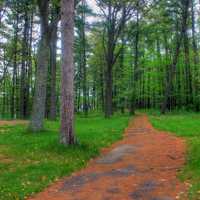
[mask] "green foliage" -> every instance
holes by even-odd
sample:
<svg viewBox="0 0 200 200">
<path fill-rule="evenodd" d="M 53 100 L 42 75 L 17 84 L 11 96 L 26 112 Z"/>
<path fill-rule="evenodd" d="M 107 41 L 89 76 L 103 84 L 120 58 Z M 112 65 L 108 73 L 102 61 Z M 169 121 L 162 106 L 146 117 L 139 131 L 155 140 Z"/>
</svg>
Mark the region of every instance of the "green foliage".
<svg viewBox="0 0 200 200">
<path fill-rule="evenodd" d="M 27 196 L 40 191 L 59 178 L 70 174 L 74 171 L 84 167 L 89 159 L 98 155 L 101 148 L 105 147 L 122 138 L 123 129 L 127 126 L 129 117 L 127 116 L 116 116 L 111 119 L 105 119 L 98 115 L 92 115 L 87 118 L 77 117 L 76 124 L 76 130 L 78 137 L 79 145 L 72 147 L 65 147 L 59 144 L 59 122 L 46 122 L 45 125 L 46 130 L 36 135 L 30 133 L 26 131 L 24 126 L 20 125 L 12 127 L 13 126 L 0 127 L 0 159 L 1 157 L 0 166 L 0 200 L 4 200 L 23 199 Z"/>
<path fill-rule="evenodd" d="M 192 113 L 185 112 L 185 113 L 181 112 L 177 113 L 173 113 L 166 115 L 162 115 L 156 114 L 154 111 L 154 114 L 150 114 L 150 118 L 152 123 L 154 127 L 160 129 L 160 130 L 169 131 L 177 135 L 177 136 L 184 137 L 186 140 L 188 145 L 187 156 L 187 162 L 180 175 L 181 180 L 182 180 L 188 183 L 189 189 L 189 199 L 199 199 L 200 185 L 200 146 L 200 114 Z"/>
</svg>

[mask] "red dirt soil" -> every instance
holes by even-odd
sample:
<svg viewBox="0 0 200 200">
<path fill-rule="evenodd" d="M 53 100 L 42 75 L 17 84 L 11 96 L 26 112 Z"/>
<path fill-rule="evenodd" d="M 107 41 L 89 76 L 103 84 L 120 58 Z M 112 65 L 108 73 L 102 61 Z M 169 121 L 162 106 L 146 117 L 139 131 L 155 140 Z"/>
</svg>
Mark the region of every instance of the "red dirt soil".
<svg viewBox="0 0 200 200">
<path fill-rule="evenodd" d="M 51 186 L 44 191 L 29 199 L 30 200 L 112 200 L 164 200 L 187 199 L 186 194 L 187 192 L 186 185 L 178 180 L 177 174 L 185 163 L 185 152 L 186 146 L 184 140 L 176 137 L 165 132 L 158 131 L 153 128 L 149 122 L 147 116 L 138 116 L 131 122 L 125 132 L 124 139 L 114 144 L 109 148 L 103 150 L 102 157 L 90 161 L 86 168 L 74 174 L 70 177 L 66 177 Z"/>
</svg>

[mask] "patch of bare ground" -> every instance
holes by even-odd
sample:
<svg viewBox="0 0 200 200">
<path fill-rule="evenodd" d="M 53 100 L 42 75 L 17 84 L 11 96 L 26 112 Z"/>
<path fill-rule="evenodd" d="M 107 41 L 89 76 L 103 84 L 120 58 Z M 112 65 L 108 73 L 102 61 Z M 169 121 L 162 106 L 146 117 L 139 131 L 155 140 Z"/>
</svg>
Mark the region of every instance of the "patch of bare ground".
<svg viewBox="0 0 200 200">
<path fill-rule="evenodd" d="M 0 154 L 0 163 L 4 164 L 8 164 L 13 162 L 13 160 L 7 156 L 1 153 Z"/>
<path fill-rule="evenodd" d="M 14 125 L 22 124 L 26 124 L 29 122 L 25 120 L 9 120 L 11 121 L 7 120 L 0 120 L 0 126 L 13 126 L 11 125 L 15 126 Z"/>
</svg>

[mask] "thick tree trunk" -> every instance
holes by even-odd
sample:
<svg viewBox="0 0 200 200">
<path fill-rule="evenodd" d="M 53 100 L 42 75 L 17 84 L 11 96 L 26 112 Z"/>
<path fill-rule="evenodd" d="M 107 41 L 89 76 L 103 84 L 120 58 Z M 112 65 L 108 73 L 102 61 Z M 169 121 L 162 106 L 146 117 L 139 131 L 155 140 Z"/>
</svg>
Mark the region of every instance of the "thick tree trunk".
<svg viewBox="0 0 200 200">
<path fill-rule="evenodd" d="M 61 0 L 61 29 L 62 37 L 61 35 L 62 47 L 62 67 L 61 74 L 62 72 L 61 90 L 61 133 L 60 142 L 65 145 L 71 145 L 75 143 L 74 124 L 74 61 L 73 57 L 74 31 L 74 0 Z"/>
<path fill-rule="evenodd" d="M 48 66 L 49 52 L 48 43 L 46 37 L 42 37 L 38 51 L 37 66 L 36 79 L 35 86 L 35 90 L 33 104 L 33 108 L 31 120 L 30 124 L 30 128 L 34 133 L 43 129 L 43 123 L 45 116 L 45 110 L 46 94 L 47 76 Z"/>
<path fill-rule="evenodd" d="M 47 0 L 40 1 L 38 0 L 39 10 L 40 10 L 41 24 L 41 38 L 38 50 L 37 61 L 37 67 L 35 85 L 35 90 L 33 104 L 33 108 L 32 115 L 29 127 L 33 132 L 37 132 L 42 130 L 45 116 L 45 109 L 46 97 L 47 77 L 48 68 L 49 54 L 49 34 L 48 21 L 48 17 L 49 1 Z"/>
</svg>

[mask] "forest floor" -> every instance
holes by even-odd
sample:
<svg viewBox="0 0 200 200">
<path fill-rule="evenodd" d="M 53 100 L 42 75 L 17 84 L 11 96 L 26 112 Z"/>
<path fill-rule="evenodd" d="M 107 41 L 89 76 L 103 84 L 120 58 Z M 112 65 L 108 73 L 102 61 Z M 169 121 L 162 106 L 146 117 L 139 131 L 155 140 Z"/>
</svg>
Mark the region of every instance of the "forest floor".
<svg viewBox="0 0 200 200">
<path fill-rule="evenodd" d="M 29 200 L 86 200 L 153 200 L 161 200 L 188 199 L 186 195 L 187 191 L 187 184 L 178 180 L 177 175 L 185 163 L 186 147 L 185 141 L 181 138 L 172 135 L 165 132 L 155 130 L 151 125 L 147 116 L 137 116 L 129 125 L 125 132 L 124 138 L 120 141 L 114 144 L 109 148 L 104 149 L 101 157 L 90 161 L 86 168 L 74 174 L 70 177 L 66 177 L 59 181 Z"/>
</svg>

